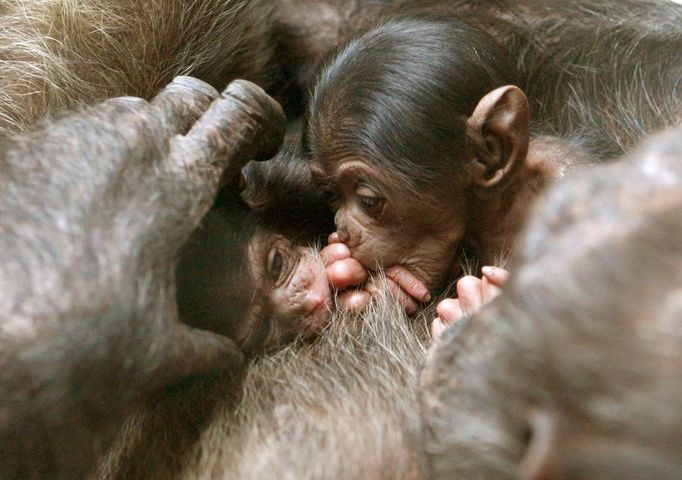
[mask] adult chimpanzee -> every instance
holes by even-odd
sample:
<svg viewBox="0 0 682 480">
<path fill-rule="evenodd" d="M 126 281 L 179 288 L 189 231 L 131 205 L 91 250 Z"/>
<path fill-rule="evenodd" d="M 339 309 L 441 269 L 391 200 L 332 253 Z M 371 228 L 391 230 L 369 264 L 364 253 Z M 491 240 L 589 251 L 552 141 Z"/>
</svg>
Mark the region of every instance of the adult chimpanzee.
<svg viewBox="0 0 682 480">
<path fill-rule="evenodd" d="M 227 337 L 191 328 L 178 321 L 175 294 L 175 263 L 177 252 L 210 207 L 221 180 L 231 185 L 249 158 L 273 156 L 282 141 L 284 120 L 281 108 L 258 87 L 245 81 L 233 82 L 221 96 L 208 84 L 186 77 L 179 77 L 149 103 L 135 98 L 119 98 L 55 122 L 34 133 L 5 140 L 0 146 L 0 378 L 0 473 L 3 478 L 76 478 L 93 465 L 94 450 L 107 444 L 123 416 L 141 395 L 194 374 L 238 367 L 243 357 L 234 342 Z"/>
<path fill-rule="evenodd" d="M 677 129 L 652 139 L 623 162 L 587 170 L 563 181 L 545 198 L 544 207 L 528 227 L 518 263 L 507 284 L 505 293 L 472 317 L 465 318 L 446 330 L 430 356 L 422 378 L 425 464 L 429 478 L 620 479 L 673 479 L 682 476 L 682 451 L 679 439 L 682 432 L 682 384 L 679 373 L 682 362 L 682 187 L 682 130 Z"/>
</svg>

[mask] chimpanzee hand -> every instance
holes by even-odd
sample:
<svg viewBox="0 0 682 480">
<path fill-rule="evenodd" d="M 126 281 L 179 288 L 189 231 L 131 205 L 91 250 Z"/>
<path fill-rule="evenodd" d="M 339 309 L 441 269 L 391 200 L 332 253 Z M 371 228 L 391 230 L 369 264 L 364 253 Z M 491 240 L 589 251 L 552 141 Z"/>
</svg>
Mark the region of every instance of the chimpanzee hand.
<svg viewBox="0 0 682 480">
<path fill-rule="evenodd" d="M 458 299 L 447 299 L 440 302 L 437 306 L 438 317 L 434 319 L 431 325 L 431 333 L 434 338 L 440 335 L 448 325 L 455 322 L 466 315 L 472 315 L 484 305 L 500 295 L 501 290 L 508 278 L 509 274 L 507 270 L 497 267 L 482 267 L 482 278 L 469 275 L 462 278 L 456 284 Z"/>
<path fill-rule="evenodd" d="M 118 98 L 54 122 L 44 129 L 0 143 L 0 399 L 0 436 L 42 422 L 47 429 L 69 429 L 68 422 L 83 416 L 107 416 L 140 394 L 190 375 L 240 364 L 242 355 L 230 339 L 186 326 L 177 319 L 174 272 L 176 252 L 209 209 L 221 181 L 231 181 L 249 158 L 274 155 L 282 140 L 284 119 L 280 106 L 255 85 L 245 81 L 234 81 L 221 96 L 209 85 L 188 77 L 179 77 L 149 103 L 137 98 Z"/>
<path fill-rule="evenodd" d="M 390 267 L 384 271 L 384 275 L 371 275 L 359 262 L 351 257 L 350 249 L 344 244 L 339 242 L 334 233 L 329 237 L 329 245 L 321 250 L 321 257 L 326 266 L 327 275 L 331 285 L 338 290 L 337 303 L 340 308 L 352 311 L 361 311 L 382 288 L 387 289 L 402 306 L 408 314 L 415 314 L 419 311 L 421 303 L 429 301 L 430 295 L 425 285 L 413 274 L 405 268 L 398 265 Z"/>
</svg>

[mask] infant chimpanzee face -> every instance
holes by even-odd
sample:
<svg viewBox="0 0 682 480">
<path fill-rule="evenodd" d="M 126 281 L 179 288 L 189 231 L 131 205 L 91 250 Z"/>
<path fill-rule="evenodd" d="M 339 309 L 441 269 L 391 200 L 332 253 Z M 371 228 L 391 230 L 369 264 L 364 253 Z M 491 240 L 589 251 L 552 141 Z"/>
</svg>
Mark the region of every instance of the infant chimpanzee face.
<svg viewBox="0 0 682 480">
<path fill-rule="evenodd" d="M 409 184 L 397 175 L 388 172 L 368 159 L 355 157 L 333 161 L 328 155 L 324 160 L 311 162 L 311 167 L 316 183 L 328 193 L 332 205 L 336 212 L 335 218 L 339 239 L 351 249 L 353 257 L 369 270 L 376 270 L 379 265 L 385 268 L 400 264 L 418 276 L 430 289 L 434 289 L 442 282 L 455 255 L 455 247 L 464 232 L 464 223 L 461 217 L 454 214 L 453 208 L 458 204 L 454 196 L 448 201 L 427 195 L 417 195 Z M 449 204 L 448 208 L 443 208 L 443 204 Z"/>
<path fill-rule="evenodd" d="M 432 291 L 441 287 L 454 266 L 457 251 L 462 241 L 474 243 L 464 235 L 479 230 L 488 231 L 497 218 L 490 213 L 503 200 L 500 195 L 524 159 L 527 151 L 527 102 L 522 92 L 513 85 L 517 73 L 495 41 L 484 33 L 451 19 L 399 17 L 385 22 L 350 42 L 321 72 L 311 101 L 306 139 L 314 180 L 330 193 L 330 201 L 336 211 L 337 240 L 347 244 L 353 257 L 367 269 L 403 267 L 413 274 Z"/>
<path fill-rule="evenodd" d="M 235 340 L 247 350 L 267 350 L 297 336 L 309 337 L 319 334 L 330 318 L 331 294 L 324 266 L 320 260 L 316 249 L 306 246 L 295 245 L 286 237 L 266 230 L 256 231 L 247 248 L 248 264 L 248 278 L 253 286 L 253 294 L 248 308 L 234 335 Z"/>
<path fill-rule="evenodd" d="M 195 327 L 217 332 L 233 338 L 247 354 L 274 348 L 298 336 L 310 336 L 321 331 L 330 318 L 331 295 L 324 267 L 315 248 L 295 244 L 287 237 L 263 225 L 240 201 L 222 198 L 206 217 L 183 249 L 177 269 L 178 303 L 181 320 Z"/>
</svg>

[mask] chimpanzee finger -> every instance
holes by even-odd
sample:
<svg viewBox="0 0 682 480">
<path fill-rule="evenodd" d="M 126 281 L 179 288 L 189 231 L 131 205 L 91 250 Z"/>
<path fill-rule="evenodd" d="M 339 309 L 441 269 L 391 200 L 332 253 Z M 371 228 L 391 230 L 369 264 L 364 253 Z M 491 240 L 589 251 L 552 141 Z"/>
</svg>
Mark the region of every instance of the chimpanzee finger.
<svg viewBox="0 0 682 480">
<path fill-rule="evenodd" d="M 326 267 L 326 271 L 329 283 L 335 288 L 341 290 L 352 286 L 356 286 L 366 281 L 369 275 L 367 271 L 357 260 L 350 258 L 346 258 L 332 263 Z"/>
<path fill-rule="evenodd" d="M 203 330 L 198 330 L 181 323 L 177 323 L 170 327 L 171 331 L 159 342 L 158 357 L 152 360 L 157 362 L 156 369 L 152 375 L 153 387 L 156 388 L 164 386 L 190 376 L 217 371 L 237 371 L 244 362 L 244 357 L 241 351 L 234 341 L 227 337 Z"/>
<path fill-rule="evenodd" d="M 476 312 L 482 304 L 481 280 L 479 278 L 472 276 L 465 276 L 457 282 L 456 288 L 461 308 L 464 314 L 470 315 Z"/>
<path fill-rule="evenodd" d="M 102 106 L 117 106 L 131 110 L 136 110 L 138 111 L 147 107 L 148 103 L 147 101 L 141 98 L 132 96 L 124 96 L 118 97 L 111 98 L 102 102 Z"/>
<path fill-rule="evenodd" d="M 338 232 L 334 232 L 328 236 L 328 244 L 332 244 L 341 243 Z"/>
<path fill-rule="evenodd" d="M 482 267 L 483 276 L 488 279 L 489 283 L 497 287 L 503 287 L 506 283 L 509 277 L 510 272 L 503 268 L 488 266 Z"/>
<path fill-rule="evenodd" d="M 347 290 L 349 291 L 340 292 L 337 297 L 337 307 L 343 310 L 355 313 L 361 312 L 372 299 L 369 292 L 362 290 Z"/>
<path fill-rule="evenodd" d="M 444 325 L 448 325 L 460 319 L 464 316 L 460 303 L 459 299 L 446 299 L 440 302 L 439 302 L 436 308 L 439 317 Z"/>
<path fill-rule="evenodd" d="M 328 236 L 328 244 L 344 243 L 342 244 L 344 244 L 348 242 L 349 238 L 349 236 L 347 232 L 334 232 Z"/>
<path fill-rule="evenodd" d="M 398 284 L 400 288 L 419 302 L 428 302 L 431 298 L 428 288 L 424 284 L 417 276 L 405 268 L 399 265 L 395 265 L 385 270 L 385 276 Z"/>
<path fill-rule="evenodd" d="M 378 286 L 379 284 L 388 291 L 388 292 L 394 299 L 405 311 L 409 315 L 414 315 L 418 313 L 420 309 L 419 303 L 409 294 L 402 289 L 401 286 L 391 279 L 386 277 L 385 279 L 379 281 L 378 285 L 374 283 L 371 283 L 366 286 L 366 290 L 370 292 L 373 296 L 381 295 L 381 291 Z"/>
<path fill-rule="evenodd" d="M 332 264 L 334 262 L 341 260 L 346 259 L 351 257 L 351 253 L 349 249 L 345 244 L 337 243 L 333 243 L 323 248 L 320 252 L 320 257 L 322 261 L 325 266 Z"/>
<path fill-rule="evenodd" d="M 441 320 L 438 316 L 432 322 L 430 327 L 431 333 L 432 338 L 437 338 L 445 331 L 446 327 L 446 326 Z"/>
<path fill-rule="evenodd" d="M 482 300 L 483 304 L 490 302 L 492 300 L 501 294 L 502 290 L 496 286 L 490 283 L 486 276 L 483 276 L 481 280 Z"/>
<path fill-rule="evenodd" d="M 208 109 L 184 137 L 176 137 L 171 146 L 171 159 L 185 170 L 192 173 L 196 194 L 203 198 L 213 198 L 221 175 L 224 183 L 235 184 L 242 168 L 250 159 L 263 158 L 274 155 L 280 147 L 284 137 L 285 117 L 280 105 L 255 84 L 240 79 L 231 83 L 218 100 L 214 101 Z"/>
<path fill-rule="evenodd" d="M 207 83 L 195 78 L 187 76 L 176 76 L 150 103 L 150 108 L 155 119 L 159 120 L 160 133 L 165 139 L 178 134 L 185 134 L 196 121 L 219 96 L 219 92 L 213 87 Z"/>
</svg>

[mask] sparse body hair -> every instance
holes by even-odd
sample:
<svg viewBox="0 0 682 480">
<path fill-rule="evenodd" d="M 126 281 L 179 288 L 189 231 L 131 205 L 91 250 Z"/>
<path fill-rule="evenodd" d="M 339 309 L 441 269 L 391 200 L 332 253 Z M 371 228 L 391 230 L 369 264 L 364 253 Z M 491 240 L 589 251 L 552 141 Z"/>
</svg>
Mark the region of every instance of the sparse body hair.
<svg viewBox="0 0 682 480">
<path fill-rule="evenodd" d="M 174 428 L 165 428 L 162 416 L 141 412 L 137 417 L 142 423 L 133 419 L 122 446 L 142 435 L 146 441 L 134 441 L 137 450 L 109 458 L 107 480 L 128 478 L 201 480 L 216 478 L 253 480 L 267 478 L 296 479 L 420 479 L 417 456 L 419 447 L 415 440 L 419 429 L 416 406 L 416 378 L 421 367 L 427 346 L 425 319 L 411 320 L 388 298 L 383 298 L 359 319 L 336 312 L 329 329 L 314 344 L 294 344 L 273 355 L 256 359 L 247 369 L 238 405 L 227 395 L 215 407 L 212 420 L 198 438 L 193 438 L 191 447 L 174 445 L 173 438 L 177 422 L 170 421 Z M 186 462 L 182 474 L 167 477 L 172 456 L 167 454 L 170 447 Z M 123 476 L 127 466 L 136 465 L 136 476 Z M 150 417 L 155 421 L 153 430 L 143 422 Z M 169 411 L 158 407 L 146 411 Z"/>
<path fill-rule="evenodd" d="M 586 0 L 566 2 L 546 2 L 531 0 L 520 3 L 521 16 L 527 25 L 523 28 L 532 40 L 518 53 L 527 83 L 523 86 L 533 102 L 534 116 L 540 120 L 536 127 L 544 133 L 572 139 L 592 155 L 602 159 L 612 159 L 629 151 L 647 135 L 682 123 L 682 5 L 667 1 L 647 0 L 626 0 L 615 3 Z"/>
<path fill-rule="evenodd" d="M 0 14 L 0 136 L 28 129 L 47 114 L 63 111 L 111 97 L 129 95 L 149 99 L 174 77 L 181 74 L 196 76 L 221 89 L 235 78 L 246 78 L 267 86 L 273 82 L 274 75 L 271 69 L 272 44 L 270 38 L 272 2 L 236 0 L 202 0 L 194 2 L 183 0 L 146 1 L 142 0 L 88 0 L 76 2 L 69 0 L 47 0 L 24 2 L 1 2 Z"/>
</svg>

